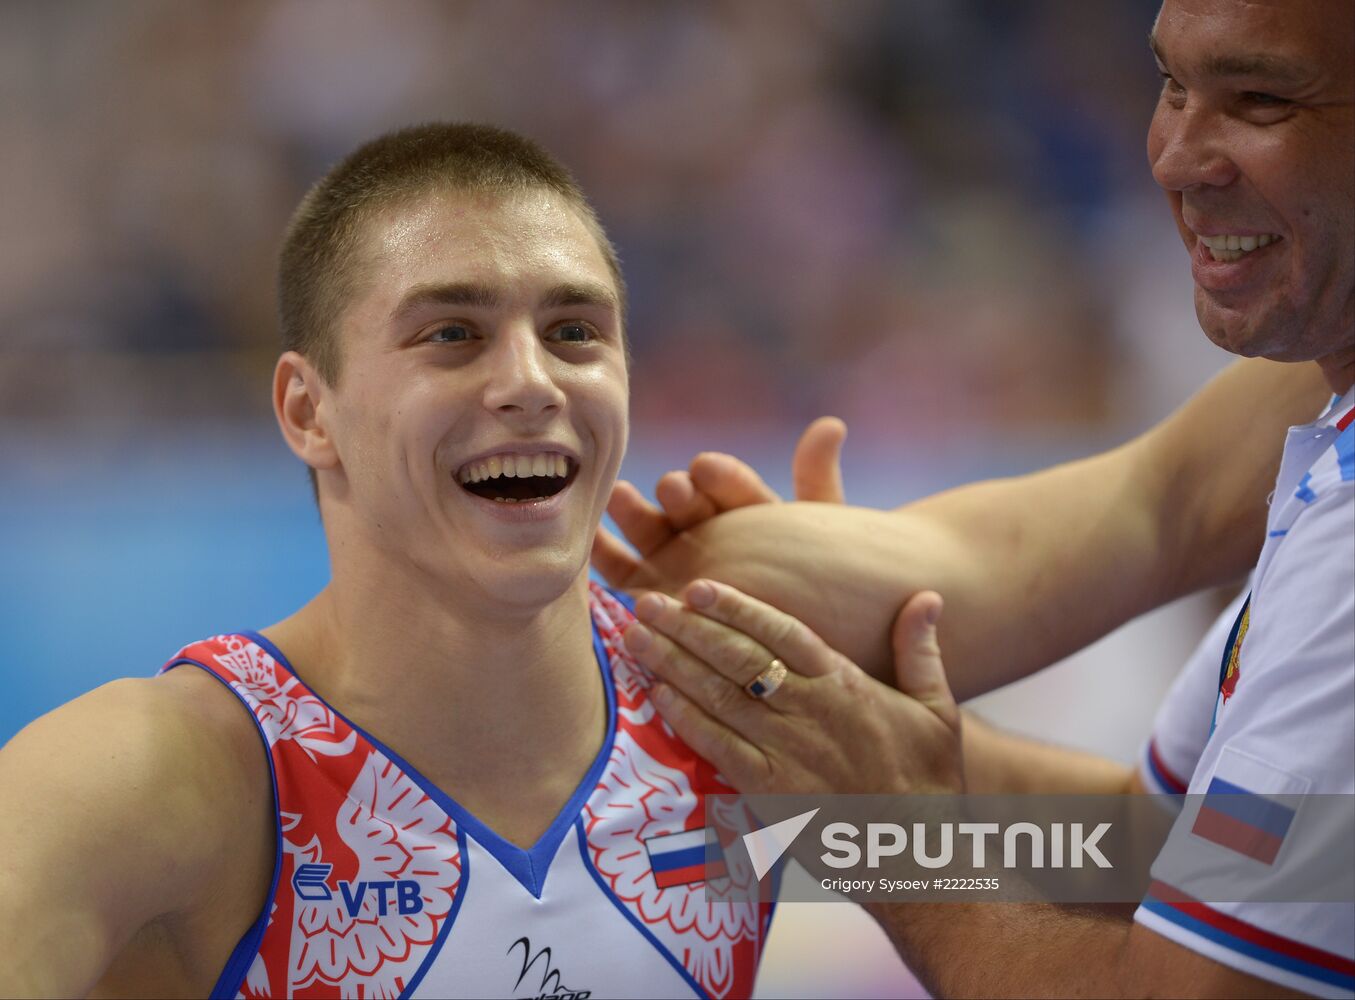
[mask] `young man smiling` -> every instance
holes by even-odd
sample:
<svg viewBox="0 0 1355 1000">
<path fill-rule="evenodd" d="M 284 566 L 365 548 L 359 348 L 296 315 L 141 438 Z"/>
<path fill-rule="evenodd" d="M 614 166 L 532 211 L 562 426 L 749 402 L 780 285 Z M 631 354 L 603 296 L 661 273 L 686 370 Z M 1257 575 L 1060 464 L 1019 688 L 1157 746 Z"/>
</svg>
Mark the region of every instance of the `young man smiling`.
<svg viewBox="0 0 1355 1000">
<path fill-rule="evenodd" d="M 588 550 L 626 447 L 628 390 L 623 285 L 613 250 L 578 187 L 560 166 L 527 140 L 489 127 L 432 124 L 387 135 L 357 150 L 310 191 L 292 220 L 281 256 L 280 301 L 285 350 L 275 368 L 274 405 L 285 440 L 312 471 L 332 563 L 332 581 L 300 611 L 259 633 L 224 634 L 184 648 L 156 679 L 115 682 L 30 725 L 0 756 L 0 852 L 7 876 L 0 904 L 0 994 L 367 996 L 748 995 L 770 915 L 765 906 L 707 902 L 702 878 L 703 814 L 697 791 L 726 787 L 660 723 L 647 698 L 648 680 L 619 649 L 628 608 L 587 580 Z"/>
</svg>

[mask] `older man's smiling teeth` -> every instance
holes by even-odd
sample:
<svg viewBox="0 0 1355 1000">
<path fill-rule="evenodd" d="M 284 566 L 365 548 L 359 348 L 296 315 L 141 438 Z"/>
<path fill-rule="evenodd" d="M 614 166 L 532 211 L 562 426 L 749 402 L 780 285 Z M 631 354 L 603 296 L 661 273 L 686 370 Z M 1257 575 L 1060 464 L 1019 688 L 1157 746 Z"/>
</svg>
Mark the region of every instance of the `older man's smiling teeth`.
<svg viewBox="0 0 1355 1000">
<path fill-rule="evenodd" d="M 1200 241 L 1205 244 L 1214 260 L 1222 262 L 1236 261 L 1246 254 L 1266 246 L 1281 239 L 1278 235 L 1268 234 L 1241 236 L 1235 234 L 1221 235 L 1199 236 Z"/>
<path fill-rule="evenodd" d="M 551 452 L 531 454 L 510 453 L 506 452 L 468 463 L 460 468 L 456 474 L 457 481 L 469 491 L 483 498 L 505 503 L 529 502 L 553 496 L 568 486 L 577 470 L 577 464 L 564 454 Z"/>
</svg>

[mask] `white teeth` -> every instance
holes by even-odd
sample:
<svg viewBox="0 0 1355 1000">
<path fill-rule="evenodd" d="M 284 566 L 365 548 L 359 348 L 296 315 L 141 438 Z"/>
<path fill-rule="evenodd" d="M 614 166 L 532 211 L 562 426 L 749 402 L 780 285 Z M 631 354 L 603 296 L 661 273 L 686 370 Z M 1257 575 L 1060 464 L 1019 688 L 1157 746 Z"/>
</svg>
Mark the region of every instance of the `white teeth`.
<svg viewBox="0 0 1355 1000">
<path fill-rule="evenodd" d="M 513 478 L 535 476 L 544 477 L 548 476 L 567 477 L 570 470 L 569 458 L 559 453 L 537 453 L 532 455 L 514 454 L 501 454 L 492 456 L 480 461 L 468 463 L 457 472 L 456 479 L 464 485 L 502 477 Z"/>
<path fill-rule="evenodd" d="M 1264 234 L 1257 236 L 1241 236 L 1235 235 L 1200 236 L 1200 240 L 1208 248 L 1213 259 L 1224 262 L 1236 261 L 1247 253 L 1267 246 L 1281 238 L 1276 234 Z"/>
</svg>

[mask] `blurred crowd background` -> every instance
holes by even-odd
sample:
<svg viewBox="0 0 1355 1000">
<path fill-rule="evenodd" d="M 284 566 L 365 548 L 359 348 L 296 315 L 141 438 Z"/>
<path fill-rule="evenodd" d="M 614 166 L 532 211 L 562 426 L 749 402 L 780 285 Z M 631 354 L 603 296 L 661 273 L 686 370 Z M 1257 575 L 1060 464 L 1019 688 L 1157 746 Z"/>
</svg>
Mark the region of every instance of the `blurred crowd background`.
<svg viewBox="0 0 1355 1000">
<path fill-rule="evenodd" d="M 848 490 L 853 501 L 887 505 L 968 479 L 1024 471 L 1123 439 L 1161 417 L 1226 361 L 1195 326 L 1187 263 L 1142 151 L 1158 81 L 1146 43 L 1155 0 L 724 0 L 720 2 L 268 2 L 29 2 L 0 5 L 0 626 L 7 634 L 0 742 L 37 714 L 109 677 L 149 672 L 179 645 L 206 633 L 265 624 L 287 613 L 324 582 L 324 552 L 303 474 L 276 438 L 267 396 L 275 352 L 274 256 L 285 221 L 306 187 L 352 147 L 386 129 L 427 119 L 480 119 L 538 138 L 576 172 L 618 246 L 631 289 L 635 424 L 625 474 L 645 486 L 700 447 L 736 450 L 784 484 L 791 441 L 807 419 L 832 412 L 849 421 Z M 1126 757 L 1133 755 L 1160 693 L 1206 619 L 1203 603 L 1170 610 L 989 704 L 998 720 Z M 764 995 L 876 995 L 913 990 L 878 953 L 852 971 L 820 962 L 871 938 L 841 907 L 811 907 L 831 914 L 781 932 L 763 980 Z"/>
</svg>

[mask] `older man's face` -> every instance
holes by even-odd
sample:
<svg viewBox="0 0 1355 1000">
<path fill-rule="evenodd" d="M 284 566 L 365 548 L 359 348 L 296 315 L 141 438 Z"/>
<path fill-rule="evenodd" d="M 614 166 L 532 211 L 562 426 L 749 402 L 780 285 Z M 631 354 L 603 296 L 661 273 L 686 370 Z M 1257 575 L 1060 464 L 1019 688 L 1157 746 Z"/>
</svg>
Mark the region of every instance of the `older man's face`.
<svg viewBox="0 0 1355 1000">
<path fill-rule="evenodd" d="M 1348 0 L 1164 0 L 1151 39 L 1165 82 L 1149 131 L 1148 150 L 1155 179 L 1167 191 L 1180 232 L 1192 258 L 1197 315 L 1209 339 L 1233 353 L 1290 361 L 1319 360 L 1328 374 L 1348 368 L 1355 353 L 1355 18 Z"/>
</svg>

